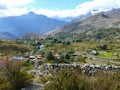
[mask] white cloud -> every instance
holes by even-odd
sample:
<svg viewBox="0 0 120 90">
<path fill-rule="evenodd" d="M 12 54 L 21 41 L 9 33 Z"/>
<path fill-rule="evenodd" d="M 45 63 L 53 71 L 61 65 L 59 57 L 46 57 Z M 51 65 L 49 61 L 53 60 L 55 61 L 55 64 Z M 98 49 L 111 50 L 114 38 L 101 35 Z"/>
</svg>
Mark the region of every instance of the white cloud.
<svg viewBox="0 0 120 90">
<path fill-rule="evenodd" d="M 33 2 L 33 0 L 0 0 L 0 4 L 3 5 L 7 6 L 9 8 L 13 8 L 11 7 L 18 6 L 28 4 Z"/>
<path fill-rule="evenodd" d="M 104 11 L 106 11 L 110 10 L 114 8 L 117 9 L 115 8 L 120 8 L 120 0 L 94 0 L 87 2 L 86 2 L 75 7 L 75 9 L 69 10 L 61 10 L 57 9 L 55 10 L 41 9 L 34 7 L 32 7 L 32 8 L 28 10 L 27 6 L 22 7 L 24 8 L 19 8 L 16 6 L 22 6 L 30 3 L 34 3 L 34 0 L 0 0 L 0 6 L 4 7 L 3 8 L 3 9 L 1 8 L 0 12 L 0 16 L 12 16 L 12 15 L 16 16 L 17 15 L 21 15 L 30 11 L 32 11 L 36 13 L 37 14 L 41 14 L 51 17 L 57 16 L 60 17 L 74 17 L 79 16 L 79 15 L 88 13 L 90 10 L 93 14 L 94 13 L 97 11 L 94 10 L 98 10 L 97 12 Z M 7 8 L 4 8 L 5 7 Z"/>
<path fill-rule="evenodd" d="M 19 6 L 24 6 L 24 5 L 32 3 L 34 0 L 0 0 L 0 15 L 1 17 L 8 16 L 16 16 L 21 15 L 28 12 L 27 8 L 26 7 L 22 8 L 19 8 Z"/>
<path fill-rule="evenodd" d="M 76 16 L 75 10 L 61 10 L 63 11 L 59 10 L 55 10 L 41 9 L 37 9 L 33 8 L 31 11 L 35 12 L 37 14 L 43 14 L 50 17 L 58 16 L 59 17 L 67 17 L 72 16 L 72 17 Z M 78 15 L 79 15 L 79 14 L 78 13 Z"/>
<path fill-rule="evenodd" d="M 82 9 L 88 12 L 89 11 L 94 10 L 92 9 L 96 9 L 100 11 L 107 11 L 112 9 L 115 8 L 115 9 L 120 8 L 120 0 L 94 0 L 90 2 L 87 2 L 76 7 L 78 8 L 82 10 Z"/>
<path fill-rule="evenodd" d="M 17 8 L 11 8 L 13 9 L 1 10 L 1 12 L 0 12 L 2 17 L 7 16 L 18 16 L 24 14 L 28 12 L 26 8 L 21 8 L 23 9 Z"/>
<path fill-rule="evenodd" d="M 75 9 L 69 10 L 54 10 L 40 9 L 35 9 L 35 8 L 31 10 L 38 14 L 42 14 L 46 15 L 50 17 L 56 16 L 61 17 L 70 17 L 68 16 L 73 17 L 74 17 L 78 16 L 82 14 L 85 14 L 91 11 L 93 14 L 97 12 L 103 11 L 107 11 L 112 9 L 115 8 L 115 9 L 120 8 L 120 0 L 95 0 L 87 2 L 86 2 L 77 6 Z M 99 11 L 94 11 L 97 10 Z"/>
</svg>

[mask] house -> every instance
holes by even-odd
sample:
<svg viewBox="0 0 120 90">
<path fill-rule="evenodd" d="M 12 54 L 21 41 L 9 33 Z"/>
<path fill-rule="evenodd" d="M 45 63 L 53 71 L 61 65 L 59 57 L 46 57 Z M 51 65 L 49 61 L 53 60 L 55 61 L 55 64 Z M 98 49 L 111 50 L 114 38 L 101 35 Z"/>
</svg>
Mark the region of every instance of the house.
<svg viewBox="0 0 120 90">
<path fill-rule="evenodd" d="M 94 55 L 98 55 L 98 52 L 95 50 L 87 50 L 87 53 Z"/>
<path fill-rule="evenodd" d="M 12 59 L 17 60 L 24 60 L 24 57 L 22 56 L 13 56 Z"/>
<path fill-rule="evenodd" d="M 35 59 L 35 56 L 29 56 L 30 59 Z"/>
<path fill-rule="evenodd" d="M 55 54 L 55 56 L 54 54 L 55 58 L 60 59 L 60 54 Z"/>
<path fill-rule="evenodd" d="M 33 60 L 33 61 L 35 65 L 35 67 L 39 67 L 38 66 L 43 64 L 43 61 L 46 59 L 42 57 L 37 57 L 37 58 Z"/>
<path fill-rule="evenodd" d="M 42 57 L 37 57 L 36 59 L 40 61 L 44 61 L 46 59 Z"/>
<path fill-rule="evenodd" d="M 45 45 L 40 45 L 40 50 L 43 51 L 44 51 L 45 47 Z"/>
</svg>

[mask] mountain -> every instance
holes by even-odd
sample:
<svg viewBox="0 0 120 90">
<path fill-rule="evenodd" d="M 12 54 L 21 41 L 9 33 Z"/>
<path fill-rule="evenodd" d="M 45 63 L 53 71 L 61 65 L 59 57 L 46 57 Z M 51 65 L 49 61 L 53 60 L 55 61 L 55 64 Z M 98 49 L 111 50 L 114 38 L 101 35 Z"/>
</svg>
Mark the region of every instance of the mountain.
<svg viewBox="0 0 120 90">
<path fill-rule="evenodd" d="M 82 14 L 78 16 L 71 20 L 71 23 L 74 23 L 80 21 L 78 20 L 83 20 L 93 15 L 92 12 L 92 11 L 87 12 L 89 13 L 83 14 Z"/>
<path fill-rule="evenodd" d="M 73 41 L 77 42 L 86 41 L 101 41 L 116 40 L 120 40 L 120 28 L 105 28 L 103 29 L 102 27 L 101 29 L 97 29 L 96 31 L 96 29 L 92 30 L 86 30 L 85 32 L 79 33 L 64 33 L 57 35 L 56 34 L 56 38 L 62 39 L 62 41 L 65 40 Z"/>
<path fill-rule="evenodd" d="M 79 33 L 86 32 L 84 31 L 88 30 L 92 29 L 90 30 L 95 29 L 97 29 L 95 30 L 102 28 L 107 28 L 111 27 L 116 28 L 120 28 L 120 9 L 113 9 L 113 10 L 105 12 L 101 12 L 93 15 L 86 18 L 79 19 L 76 21 L 66 25 L 62 27 L 51 32 L 47 33 L 47 35 L 55 35 L 55 34 L 59 35 L 61 33 L 77 33 L 75 32 Z"/>
<path fill-rule="evenodd" d="M 0 39 L 11 40 L 17 39 L 18 37 L 8 32 L 0 32 Z"/>
<path fill-rule="evenodd" d="M 105 29 L 92 30 L 88 30 L 83 33 L 82 32 L 79 36 L 79 40 L 88 41 L 93 41 L 106 40 L 120 40 L 120 28 L 103 28 Z"/>
<path fill-rule="evenodd" d="M 27 33 L 29 34 L 24 34 L 22 38 L 23 39 L 40 39 L 38 40 L 42 39 L 45 39 L 47 37 L 44 35 L 32 33 Z"/>
<path fill-rule="evenodd" d="M 29 12 L 29 13 L 19 16 L 4 17 L 0 18 L 0 31 L 5 32 L 3 31 L 8 32 L 12 34 L 20 37 L 24 35 L 24 34 L 31 33 L 43 34 L 49 31 L 57 28 L 66 24 L 66 22 L 58 20 L 57 20 L 50 18 L 47 17 L 43 15 L 38 15 L 32 12 Z"/>
<path fill-rule="evenodd" d="M 79 20 L 87 17 L 92 16 L 92 11 L 87 12 L 89 13 L 78 15 L 80 16 L 72 17 L 73 16 L 69 17 L 71 16 L 67 17 L 56 17 L 58 16 L 52 18 L 55 18 L 53 19 L 61 20 L 67 22 L 74 22 L 78 20 L 79 18 Z"/>
<path fill-rule="evenodd" d="M 62 17 L 64 18 L 58 17 L 52 17 L 57 20 L 61 20 L 67 22 L 69 22 L 73 20 L 75 18 L 73 17 Z"/>
</svg>

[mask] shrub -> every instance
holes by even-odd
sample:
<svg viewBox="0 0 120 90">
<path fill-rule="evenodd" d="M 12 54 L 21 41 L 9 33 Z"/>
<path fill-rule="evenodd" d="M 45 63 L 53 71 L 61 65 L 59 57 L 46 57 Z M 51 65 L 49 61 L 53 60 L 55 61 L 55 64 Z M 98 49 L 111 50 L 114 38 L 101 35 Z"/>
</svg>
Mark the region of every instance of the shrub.
<svg viewBox="0 0 120 90">
<path fill-rule="evenodd" d="M 7 90 L 19 90 L 24 87 L 28 86 L 32 81 L 32 75 L 28 75 L 26 71 L 24 70 L 23 69 L 22 63 L 15 62 L 11 61 L 9 61 L 5 64 L 4 64 L 2 68 L 1 68 L 3 73 L 4 74 L 0 76 L 5 80 L 0 82 L 3 84 L 5 83 L 6 80 L 6 83 L 9 85 L 5 87 L 8 88 L 6 87 L 10 88 Z"/>
<path fill-rule="evenodd" d="M 61 71 L 55 74 L 53 74 L 53 78 L 52 78 L 50 83 L 45 86 L 45 90 L 49 90 L 51 87 L 51 90 L 85 90 L 83 89 L 84 87 L 84 83 L 82 83 L 82 80 L 80 80 L 78 75 L 75 71 L 67 69 L 62 69 Z"/>
<path fill-rule="evenodd" d="M 99 45 L 96 47 L 100 50 L 106 50 L 107 49 L 107 45 L 103 44 Z"/>
<path fill-rule="evenodd" d="M 119 90 L 120 88 L 120 74 L 119 70 L 118 72 L 112 72 L 114 71 L 108 72 L 98 72 L 94 74 L 96 75 L 92 76 L 86 76 L 80 73 L 76 73 L 78 72 L 72 69 L 63 69 L 61 70 L 56 73 L 57 72 L 53 73 L 53 76 L 49 83 L 45 85 L 45 90 Z"/>
</svg>

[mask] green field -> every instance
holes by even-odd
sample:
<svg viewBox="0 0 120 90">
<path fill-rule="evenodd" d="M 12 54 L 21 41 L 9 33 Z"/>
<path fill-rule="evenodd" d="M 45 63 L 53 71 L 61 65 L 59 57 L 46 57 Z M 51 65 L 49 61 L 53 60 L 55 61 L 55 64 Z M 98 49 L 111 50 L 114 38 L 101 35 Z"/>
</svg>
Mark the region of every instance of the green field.
<svg viewBox="0 0 120 90">
<path fill-rule="evenodd" d="M 101 51 L 97 52 L 100 54 L 96 57 L 100 58 L 111 59 L 112 59 L 113 55 L 113 52 Z"/>
</svg>

